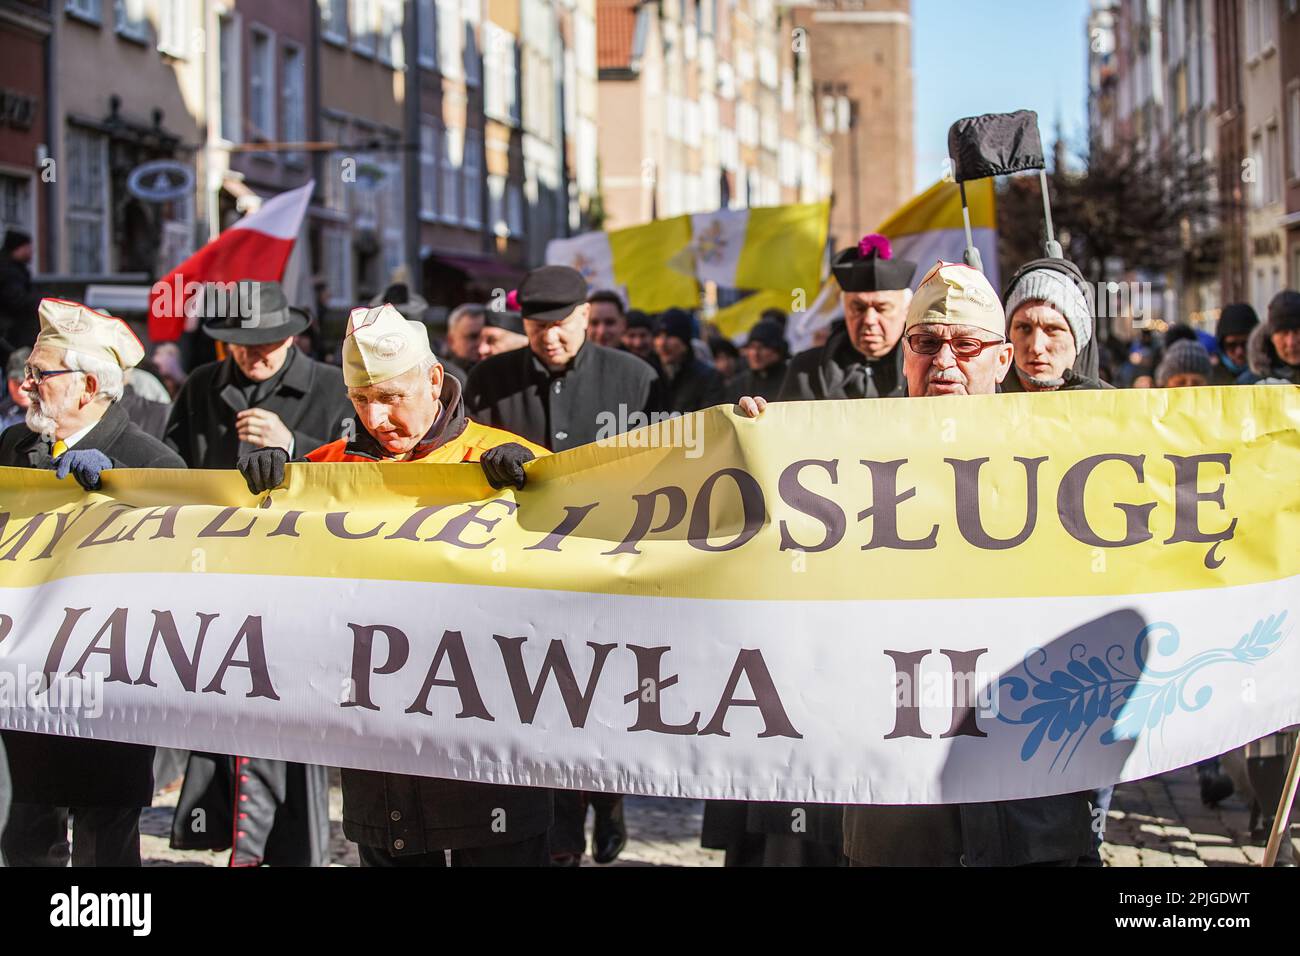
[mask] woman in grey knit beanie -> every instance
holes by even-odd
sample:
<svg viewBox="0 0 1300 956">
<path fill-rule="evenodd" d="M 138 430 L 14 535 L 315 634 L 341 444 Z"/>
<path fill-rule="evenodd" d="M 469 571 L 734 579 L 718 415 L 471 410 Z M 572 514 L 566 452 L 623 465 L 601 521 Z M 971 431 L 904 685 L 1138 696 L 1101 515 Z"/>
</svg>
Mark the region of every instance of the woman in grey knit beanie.
<svg viewBox="0 0 1300 956">
<path fill-rule="evenodd" d="M 1210 357 L 1207 351 L 1199 342 L 1188 339 L 1180 339 L 1168 348 L 1156 370 L 1156 385 L 1160 388 L 1199 386 L 1208 384 L 1212 369 Z"/>
</svg>

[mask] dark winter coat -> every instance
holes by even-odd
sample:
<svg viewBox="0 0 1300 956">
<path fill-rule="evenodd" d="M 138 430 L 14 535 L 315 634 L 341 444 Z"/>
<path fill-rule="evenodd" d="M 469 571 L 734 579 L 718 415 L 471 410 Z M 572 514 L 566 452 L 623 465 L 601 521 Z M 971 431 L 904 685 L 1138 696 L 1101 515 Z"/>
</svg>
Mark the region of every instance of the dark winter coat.
<svg viewBox="0 0 1300 956">
<path fill-rule="evenodd" d="M 236 386 L 236 365 L 231 357 L 223 361 L 200 366 L 189 376 L 173 403 L 164 441 L 179 453 L 191 468 L 233 469 L 241 452 L 236 426 L 236 413 L 245 408 L 245 398 Z M 277 415 L 294 436 L 293 456 L 298 457 L 344 435 L 344 421 L 353 419 L 355 412 L 348 398 L 340 368 L 313 360 L 295 348 L 289 349 L 288 364 L 277 386 L 258 406 Z"/>
<path fill-rule="evenodd" d="M 620 423 L 620 412 L 649 414 L 663 410 L 654 369 L 636 356 L 586 341 L 563 372 L 553 373 L 527 347 L 495 355 L 473 366 L 464 393 L 466 411 L 474 421 L 509 431 L 558 453 L 625 430 L 621 426 L 609 429 L 610 416 Z"/>
<path fill-rule="evenodd" d="M 889 353 L 879 359 L 869 360 L 852 345 L 844 321 L 838 320 L 833 325 L 829 337 L 823 345 L 801 352 L 792 359 L 779 395 L 780 401 L 819 400 L 857 398 L 898 397 L 906 394 L 906 381 L 903 374 L 903 348 L 901 339 Z M 860 368 L 864 372 L 860 378 L 853 373 Z M 853 386 L 855 381 L 861 381 L 861 388 Z"/>
<path fill-rule="evenodd" d="M 1254 384 L 1266 379 L 1276 379 L 1300 385 L 1300 367 L 1288 365 L 1280 358 L 1264 323 L 1256 327 L 1249 336 L 1247 347 L 1247 354 L 1249 369 L 1238 378 L 1238 384 Z"/>
</svg>

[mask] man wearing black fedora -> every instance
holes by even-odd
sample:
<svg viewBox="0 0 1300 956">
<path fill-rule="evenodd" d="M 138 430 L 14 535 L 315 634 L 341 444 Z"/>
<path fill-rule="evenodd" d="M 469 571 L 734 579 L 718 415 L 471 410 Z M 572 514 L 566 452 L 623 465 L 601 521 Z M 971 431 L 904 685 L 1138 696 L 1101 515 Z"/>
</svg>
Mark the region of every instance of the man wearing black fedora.
<svg viewBox="0 0 1300 956">
<path fill-rule="evenodd" d="M 193 468 L 234 469 L 241 455 L 261 448 L 280 447 L 296 458 L 348 434 L 353 414 L 340 368 L 314 360 L 296 347 L 293 339 L 311 324 L 308 312 L 290 305 L 277 282 L 243 282 L 227 285 L 211 284 L 203 290 L 202 332 L 227 347 L 227 358 L 199 366 L 191 374 L 174 400 L 164 439 Z M 232 849 L 231 865 L 323 865 L 328 862 L 328 783 L 325 768 L 266 759 L 192 753 L 173 823 L 172 846 L 178 849 Z"/>
<path fill-rule="evenodd" d="M 239 455 L 260 447 L 284 447 L 296 457 L 342 436 L 343 422 L 353 416 L 339 368 L 312 360 L 294 346 L 294 337 L 306 329 L 311 321 L 309 313 L 288 303 L 279 282 L 239 282 L 238 289 L 225 293 L 211 285 L 205 291 L 201 328 L 207 336 L 226 345 L 229 354 L 224 360 L 199 366 L 192 372 L 174 401 L 164 439 L 193 468 L 234 468 Z"/>
</svg>

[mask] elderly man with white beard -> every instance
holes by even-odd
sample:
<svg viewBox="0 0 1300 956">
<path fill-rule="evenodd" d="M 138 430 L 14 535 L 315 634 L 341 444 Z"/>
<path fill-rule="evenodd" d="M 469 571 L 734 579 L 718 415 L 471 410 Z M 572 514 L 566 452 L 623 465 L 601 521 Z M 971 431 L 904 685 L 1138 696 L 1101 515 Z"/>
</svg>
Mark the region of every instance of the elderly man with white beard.
<svg viewBox="0 0 1300 956">
<path fill-rule="evenodd" d="M 100 488 L 102 472 L 115 467 L 184 468 L 181 458 L 131 422 L 118 403 L 124 390 L 123 370 L 134 366 L 145 356 L 142 345 L 124 322 L 76 303 L 46 298 L 39 305 L 40 332 L 26 366 L 22 386 L 31 400 L 25 421 L 0 433 L 0 465 L 54 470 L 60 480 L 70 475 L 88 491 Z M 74 866 L 140 866 L 139 821 L 141 808 L 152 803 L 154 747 L 6 730 L 0 734 L 8 760 L 13 800 L 0 845 L 8 866 L 65 866 L 70 858 Z M 66 840 L 69 814 L 73 824 L 72 846 Z"/>
<path fill-rule="evenodd" d="M 1073 866 L 1092 849 L 1089 794 L 1076 793 L 1037 798 L 967 804 L 845 807 L 843 822 L 844 852 L 852 866 Z M 995 394 L 1013 366 L 1014 346 L 1006 339 L 1006 316 L 996 293 L 982 272 L 965 265 L 939 262 L 925 275 L 910 304 L 902 336 L 905 347 L 903 366 L 909 398 Z M 749 395 L 739 401 L 742 412 L 758 418 L 768 403 Z"/>
</svg>

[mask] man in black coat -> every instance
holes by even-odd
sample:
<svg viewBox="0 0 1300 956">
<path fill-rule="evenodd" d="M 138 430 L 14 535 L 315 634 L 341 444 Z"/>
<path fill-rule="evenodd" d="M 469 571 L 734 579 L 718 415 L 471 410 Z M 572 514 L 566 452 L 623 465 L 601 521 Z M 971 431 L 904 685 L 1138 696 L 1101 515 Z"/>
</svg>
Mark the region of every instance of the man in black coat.
<svg viewBox="0 0 1300 956">
<path fill-rule="evenodd" d="M 907 393 L 902 370 L 901 334 L 911 296 L 910 283 L 915 271 L 916 263 L 894 258 L 887 238 L 875 234 L 864 237 L 857 246 L 842 251 L 835 257 L 832 270 L 841 289 L 844 319 L 833 324 L 826 344 L 801 352 L 793 358 L 779 397 L 781 401 L 897 397 Z"/>
<path fill-rule="evenodd" d="M 0 364 L 6 362 L 11 351 L 23 347 L 32 346 L 38 329 L 37 311 L 40 296 L 33 291 L 29 264 L 33 253 L 32 237 L 22 231 L 6 230 L 0 252 Z"/>
<path fill-rule="evenodd" d="M 663 369 L 661 381 L 666 411 L 686 414 L 726 402 L 726 390 L 723 378 L 713 366 L 697 358 L 694 353 L 692 342 L 696 324 L 690 313 L 680 309 L 669 309 L 660 315 L 655 328 L 654 347 Z"/>
<path fill-rule="evenodd" d="M 210 310 L 202 328 L 210 338 L 228 344 L 230 355 L 224 360 L 199 366 L 191 374 L 174 401 L 164 440 L 193 468 L 233 468 L 239 456 L 259 447 L 285 447 L 292 456 L 300 456 L 343 435 L 344 423 L 353 420 L 339 368 L 313 360 L 294 347 L 293 338 L 311 322 L 308 313 L 288 305 L 278 282 L 241 283 L 240 303 L 259 302 L 254 315 L 240 316 L 243 306 Z"/>
<path fill-rule="evenodd" d="M 633 354 L 595 344 L 587 338 L 589 309 L 586 284 L 580 273 L 566 266 L 546 266 L 529 272 L 517 293 L 529 347 L 493 356 L 476 365 L 469 375 L 465 399 L 468 413 L 477 421 L 513 432 L 557 453 L 626 431 L 631 415 L 648 416 L 661 410 L 656 372 Z M 555 793 L 555 823 L 551 832 L 551 850 L 557 865 L 579 865 L 586 848 L 585 822 L 588 803 L 594 808 L 593 857 L 600 863 L 613 862 L 626 843 L 621 795 L 561 791 Z"/>
<path fill-rule="evenodd" d="M 124 388 L 122 371 L 137 364 L 145 351 L 124 322 L 75 303 L 45 298 L 39 306 L 40 331 L 22 385 L 32 399 L 25 420 L 0 433 L 0 465 L 55 470 L 59 477 L 73 476 L 87 491 L 99 488 L 101 472 L 116 467 L 184 468 L 180 457 L 132 423 L 118 402 Z M 48 866 L 88 866 L 140 866 L 139 811 L 153 800 L 153 746 L 13 731 L 0 732 L 12 780 L 12 804 L 0 844 L 7 865 Z M 73 822 L 72 846 L 66 841 L 69 814 Z"/>
<path fill-rule="evenodd" d="M 240 456 L 261 448 L 278 447 L 297 458 L 346 434 L 354 416 L 339 368 L 312 359 L 295 347 L 294 338 L 311 323 L 307 312 L 290 306 L 278 282 L 240 282 L 236 293 L 226 294 L 214 284 L 205 289 L 203 330 L 209 338 L 227 344 L 230 354 L 225 360 L 200 366 L 191 373 L 175 399 L 163 439 L 193 468 L 234 469 Z M 178 849 L 232 849 L 231 865 L 323 865 L 328 862 L 328 782 L 325 768 L 268 759 L 192 753 L 173 823 L 172 846 Z M 239 796 L 240 826 L 232 826 L 236 792 Z"/>
<path fill-rule="evenodd" d="M 769 401 L 777 400 L 789 366 L 788 347 L 782 326 L 771 319 L 762 319 L 751 328 L 743 352 L 748 367 L 732 380 L 729 387 L 728 400 L 734 402 L 743 396 L 760 396 Z"/>
<path fill-rule="evenodd" d="M 579 273 L 567 267 L 547 266 L 531 271 L 519 289 L 520 306 L 524 306 L 526 293 L 557 297 L 534 300 L 531 313 L 524 307 L 524 330 L 530 346 L 494 356 L 482 361 L 471 370 L 465 392 L 466 411 L 477 421 L 508 430 L 558 453 L 618 433 L 609 429 L 611 416 L 624 422 L 633 412 L 646 415 L 662 410 L 654 370 L 633 355 L 600 346 L 587 339 L 586 287 Z M 573 276 L 583 285 L 578 299 L 568 298 L 577 288 Z"/>
</svg>

